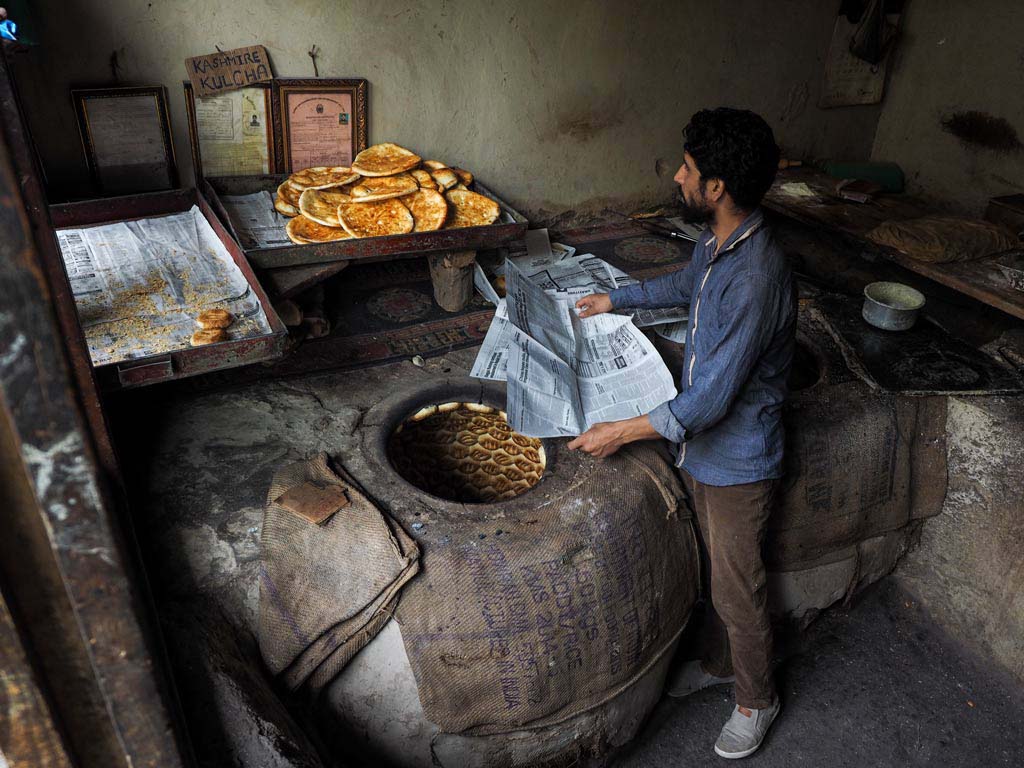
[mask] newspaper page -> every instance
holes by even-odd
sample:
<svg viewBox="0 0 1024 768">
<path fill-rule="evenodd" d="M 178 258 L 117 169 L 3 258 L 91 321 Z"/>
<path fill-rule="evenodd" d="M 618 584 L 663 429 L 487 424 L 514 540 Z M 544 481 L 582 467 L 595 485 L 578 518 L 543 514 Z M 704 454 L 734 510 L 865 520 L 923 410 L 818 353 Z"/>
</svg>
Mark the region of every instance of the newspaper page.
<svg viewBox="0 0 1024 768">
<path fill-rule="evenodd" d="M 621 270 L 592 254 L 576 254 L 575 249 L 548 242 L 547 229 L 527 231 L 527 255 L 512 260 L 529 278 L 547 290 L 587 289 L 584 293 L 606 293 L 614 289 L 639 282 Z M 629 309 L 635 323 L 641 327 L 655 326 L 666 323 L 687 322 L 688 307 L 672 307 L 655 309 Z"/>
<path fill-rule="evenodd" d="M 501 323 L 492 324 L 493 338 L 490 331 L 471 375 L 489 373 L 491 378 L 500 378 L 500 341 L 507 336 L 504 377 L 508 384 L 508 412 L 511 426 L 526 435 L 535 437 L 576 436 L 599 421 L 615 421 L 642 415 L 677 395 L 671 374 L 649 340 L 639 331 L 628 316 L 607 314 L 584 319 L 579 318 L 573 305 L 579 291 L 549 292 L 533 282 L 512 262 L 506 264 L 507 295 Z"/>
<path fill-rule="evenodd" d="M 190 211 L 167 216 L 82 228 L 57 230 L 57 237 L 94 367 L 188 348 L 199 312 L 216 307 L 228 310 L 236 319 L 227 332 L 232 340 L 269 334 L 271 330 L 265 311 L 247 281 L 198 208 L 194 205 Z"/>
<path fill-rule="evenodd" d="M 287 236 L 285 229 L 289 219 L 275 210 L 273 195 L 266 190 L 246 195 L 222 196 L 221 200 L 229 217 L 231 225 L 243 248 L 260 248 L 286 246 L 293 245 Z"/>
</svg>

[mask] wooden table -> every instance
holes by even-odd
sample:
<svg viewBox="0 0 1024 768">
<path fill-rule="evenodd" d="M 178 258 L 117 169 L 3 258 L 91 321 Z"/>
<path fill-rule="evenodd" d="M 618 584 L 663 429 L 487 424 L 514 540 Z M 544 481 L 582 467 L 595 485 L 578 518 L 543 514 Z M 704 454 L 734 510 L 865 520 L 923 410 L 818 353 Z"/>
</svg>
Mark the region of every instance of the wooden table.
<svg viewBox="0 0 1024 768">
<path fill-rule="evenodd" d="M 881 194 L 869 203 L 860 204 L 839 199 L 834 192 L 836 180 L 815 169 L 799 168 L 779 172 L 777 180 L 763 201 L 765 208 L 813 227 L 820 227 L 855 239 L 866 252 L 883 257 L 911 271 L 942 284 L 1020 319 L 1024 319 L 1024 293 L 1011 288 L 991 259 L 967 262 L 932 263 L 915 260 L 893 249 L 876 244 L 867 239 L 866 234 L 877 226 L 887 221 L 912 219 L 939 213 L 922 201 L 904 194 Z M 784 185 L 802 182 L 816 194 L 812 197 L 787 194 L 782 191 Z"/>
</svg>

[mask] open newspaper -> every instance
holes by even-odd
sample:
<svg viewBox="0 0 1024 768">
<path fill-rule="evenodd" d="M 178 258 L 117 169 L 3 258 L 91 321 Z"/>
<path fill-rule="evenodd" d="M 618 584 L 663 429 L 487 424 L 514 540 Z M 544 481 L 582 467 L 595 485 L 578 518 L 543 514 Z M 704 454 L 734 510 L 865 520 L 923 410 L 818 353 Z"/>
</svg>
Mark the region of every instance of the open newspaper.
<svg viewBox="0 0 1024 768">
<path fill-rule="evenodd" d="M 228 310 L 236 319 L 227 332 L 232 340 L 268 334 L 272 331 L 264 310 L 248 282 L 197 206 L 188 211 L 171 215 L 96 226 L 57 230 L 57 236 L 78 312 L 94 366 L 188 348 L 199 312 L 216 307 Z"/>
<path fill-rule="evenodd" d="M 546 229 L 531 230 L 526 233 L 527 254 L 511 260 L 534 282 L 548 290 L 576 291 L 581 295 L 592 293 L 606 293 L 617 288 L 640 282 L 592 253 L 577 254 L 575 248 L 557 243 L 550 243 Z M 638 327 L 650 327 L 661 336 L 677 343 L 684 342 L 688 321 L 688 307 L 682 306 L 656 309 L 626 309 Z M 497 306 L 499 298 L 489 278 L 504 274 L 504 263 L 493 267 L 489 276 L 486 269 L 478 262 L 475 269 L 475 286 L 484 298 Z"/>
<path fill-rule="evenodd" d="M 511 426 L 528 437 L 576 436 L 598 422 L 622 420 L 643 414 L 677 395 L 671 374 L 649 340 L 638 329 L 627 315 L 603 314 L 581 320 L 573 306 L 577 298 L 591 291 L 587 288 L 549 292 L 529 278 L 513 261 L 506 262 L 506 299 L 499 299 L 497 312 L 470 375 L 508 381 L 507 409 Z"/>
</svg>

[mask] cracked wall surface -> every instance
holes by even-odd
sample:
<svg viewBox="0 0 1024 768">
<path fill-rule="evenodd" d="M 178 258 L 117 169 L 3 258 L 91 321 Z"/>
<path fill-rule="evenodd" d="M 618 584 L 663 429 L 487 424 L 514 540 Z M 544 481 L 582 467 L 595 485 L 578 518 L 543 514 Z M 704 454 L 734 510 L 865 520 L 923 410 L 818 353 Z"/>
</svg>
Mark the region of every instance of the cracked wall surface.
<svg viewBox="0 0 1024 768">
<path fill-rule="evenodd" d="M 919 547 L 909 554 L 897 571 L 898 578 L 927 607 L 935 618 L 957 636 L 1024 682 L 1024 478 L 1024 397 L 953 397 L 948 400 L 949 487 L 942 513 L 923 527 Z"/>
</svg>

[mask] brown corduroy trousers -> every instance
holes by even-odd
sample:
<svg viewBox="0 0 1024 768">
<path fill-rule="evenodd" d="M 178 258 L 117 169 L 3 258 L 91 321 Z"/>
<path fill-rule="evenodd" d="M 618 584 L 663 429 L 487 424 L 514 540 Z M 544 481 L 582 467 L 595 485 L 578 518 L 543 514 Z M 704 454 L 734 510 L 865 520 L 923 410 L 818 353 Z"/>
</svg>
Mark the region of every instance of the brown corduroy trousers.
<svg viewBox="0 0 1024 768">
<path fill-rule="evenodd" d="M 705 671 L 719 677 L 735 675 L 735 693 L 737 705 L 758 710 L 769 706 L 775 698 L 775 689 L 771 671 L 772 649 L 772 629 L 768 613 L 766 571 L 762 557 L 762 549 L 768 518 L 775 500 L 778 481 L 768 480 L 733 486 L 712 486 L 701 483 L 680 469 L 700 531 L 709 578 L 711 603 L 707 612 L 703 637 L 704 654 L 701 665 Z"/>
</svg>

